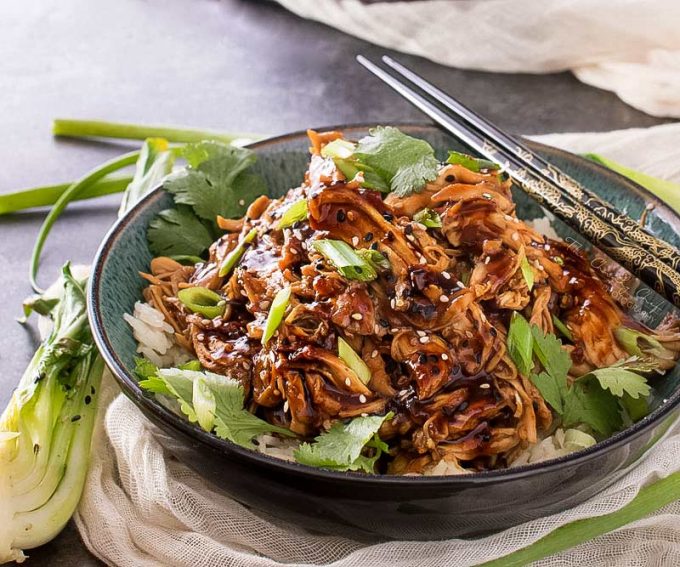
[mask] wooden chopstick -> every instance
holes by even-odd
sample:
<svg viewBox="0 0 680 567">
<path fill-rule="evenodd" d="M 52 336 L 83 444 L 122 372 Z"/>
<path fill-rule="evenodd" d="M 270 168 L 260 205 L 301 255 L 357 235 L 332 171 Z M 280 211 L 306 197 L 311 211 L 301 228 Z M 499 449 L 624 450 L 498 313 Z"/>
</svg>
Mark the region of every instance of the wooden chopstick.
<svg viewBox="0 0 680 567">
<path fill-rule="evenodd" d="M 488 159 L 500 165 L 523 190 L 543 206 L 583 235 L 595 245 L 674 304 L 680 308 L 680 274 L 646 250 L 630 242 L 620 230 L 600 218 L 589 209 L 550 180 L 536 174 L 525 166 L 524 162 L 511 153 L 507 153 L 486 137 L 457 120 L 421 94 L 359 54 L 357 61 L 402 96 L 469 147 Z"/>
<path fill-rule="evenodd" d="M 680 252 L 669 244 L 655 237 L 627 215 L 619 213 L 611 204 L 605 201 L 554 165 L 548 162 L 525 145 L 504 132 L 488 120 L 481 116 L 400 63 L 387 56 L 382 56 L 383 62 L 429 95 L 439 103 L 453 112 L 456 116 L 507 153 L 514 155 L 538 176 L 562 188 L 562 190 L 581 203 L 604 221 L 617 228 L 634 244 L 646 250 L 676 271 L 680 271 Z"/>
</svg>

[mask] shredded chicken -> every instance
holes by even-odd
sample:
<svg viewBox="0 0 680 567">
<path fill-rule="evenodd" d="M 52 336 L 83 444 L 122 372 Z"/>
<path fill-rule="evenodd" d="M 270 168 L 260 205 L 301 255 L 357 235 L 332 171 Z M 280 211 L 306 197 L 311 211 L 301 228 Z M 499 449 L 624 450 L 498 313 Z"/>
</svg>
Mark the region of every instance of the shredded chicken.
<svg viewBox="0 0 680 567">
<path fill-rule="evenodd" d="M 320 156 L 324 145 L 343 136 L 340 132 L 310 133 L 312 158 L 303 183 L 279 199 L 258 198 L 241 220 L 217 219 L 226 234 L 212 245 L 208 261 L 189 268 L 167 258 L 154 259 L 145 296 L 175 330 L 178 342 L 193 352 L 206 369 L 240 379 L 246 390 L 248 408 L 267 420 L 309 439 L 328 428 L 334 420 L 393 411 L 395 418 L 385 422 L 379 434 L 391 447 L 381 470 L 396 474 L 419 473 L 442 460 L 468 471 L 504 467 L 510 455 L 534 442 L 552 427 L 553 414 L 527 376 L 520 375 L 505 346 L 512 311 L 519 311 L 544 332 L 555 332 L 554 317 L 565 323 L 574 339 L 568 346 L 576 373 L 607 366 L 629 356 L 616 339 L 615 330 L 625 324 L 641 328 L 627 316 L 581 251 L 542 236 L 515 216 L 509 183 L 494 171 L 475 173 L 459 165 L 444 165 L 435 181 L 410 197 L 382 196 L 344 178 L 331 161 Z M 340 239 L 354 248 L 378 250 L 391 265 L 370 282 L 346 280 L 310 245 L 317 239 Z M 223 316 L 210 320 L 190 312 L 177 300 L 177 291 L 188 286 L 202 286 L 221 293 L 227 306 Z M 290 303 L 281 326 L 265 347 L 261 343 L 264 323 L 277 291 L 291 287 Z M 254 228 L 258 234 L 230 275 L 220 278 L 218 266 L 244 235 Z M 672 363 L 680 349 L 680 333 L 675 322 L 666 322 L 658 331 L 644 330 L 663 344 Z M 338 355 L 338 338 L 343 338 L 364 360 L 372 375 L 367 384 Z M 286 208 L 300 199 L 307 199 L 308 219 L 281 230 L 277 224 Z M 413 220 L 413 215 L 427 206 L 442 217 L 442 229 L 428 229 Z M 530 289 L 521 267 L 531 269 L 534 283 Z"/>
</svg>

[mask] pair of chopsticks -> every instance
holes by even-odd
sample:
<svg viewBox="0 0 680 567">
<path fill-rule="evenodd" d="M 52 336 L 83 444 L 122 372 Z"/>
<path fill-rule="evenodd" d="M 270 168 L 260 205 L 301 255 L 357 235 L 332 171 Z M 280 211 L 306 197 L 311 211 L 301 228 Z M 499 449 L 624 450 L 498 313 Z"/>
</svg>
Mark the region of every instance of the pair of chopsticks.
<svg viewBox="0 0 680 567">
<path fill-rule="evenodd" d="M 619 212 L 611 205 L 556 167 L 482 117 L 401 64 L 386 56 L 381 59 L 386 65 L 409 82 L 412 87 L 359 54 L 358 62 L 469 147 L 488 159 L 500 165 L 513 181 L 540 204 L 583 235 L 592 243 L 680 308 L 680 251 L 654 236 L 629 217 Z"/>
</svg>

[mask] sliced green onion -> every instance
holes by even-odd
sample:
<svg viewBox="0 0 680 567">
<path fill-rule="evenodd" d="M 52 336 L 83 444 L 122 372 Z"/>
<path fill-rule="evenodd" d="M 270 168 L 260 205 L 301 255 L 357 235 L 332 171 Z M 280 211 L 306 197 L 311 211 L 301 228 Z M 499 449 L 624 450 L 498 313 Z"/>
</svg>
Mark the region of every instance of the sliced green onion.
<svg viewBox="0 0 680 567">
<path fill-rule="evenodd" d="M 525 255 L 522 259 L 520 267 L 523 276 L 527 285 L 529 291 L 531 291 L 533 288 L 535 280 L 534 277 L 534 272 L 527 259 Z"/>
<path fill-rule="evenodd" d="M 577 429 L 567 429 L 565 432 L 563 445 L 566 450 L 572 451 L 576 451 L 584 449 L 594 445 L 597 443 L 596 439 L 592 436 L 584 432 Z"/>
<path fill-rule="evenodd" d="M 441 218 L 437 212 L 429 208 L 425 208 L 418 212 L 413 216 L 413 220 L 429 228 L 442 228 L 442 223 Z"/>
<path fill-rule="evenodd" d="M 573 336 L 571 332 L 567 326 L 557 317 L 553 313 L 552 320 L 555 327 L 562 335 L 570 341 L 573 342 Z"/>
<path fill-rule="evenodd" d="M 334 158 L 346 159 L 352 156 L 356 148 L 355 144 L 346 140 L 341 139 L 337 139 L 323 146 L 320 153 L 322 157 L 336 159 Z"/>
<path fill-rule="evenodd" d="M 299 221 L 307 219 L 308 215 L 308 207 L 306 199 L 302 199 L 289 206 L 283 214 L 278 224 L 279 229 L 285 228 L 294 224 Z"/>
<path fill-rule="evenodd" d="M 352 371 L 354 371 L 363 384 L 368 384 L 372 376 L 369 368 L 363 360 L 342 337 L 338 337 L 338 352 L 339 358 L 343 360 Z"/>
<path fill-rule="evenodd" d="M 371 281 L 377 277 L 377 273 L 374 267 L 355 252 L 345 241 L 325 239 L 327 240 L 318 240 L 313 243 L 314 249 L 325 257 L 336 269 L 344 278 L 362 281 Z"/>
<path fill-rule="evenodd" d="M 615 329 L 614 334 L 620 345 L 631 355 L 641 357 L 645 357 L 650 355 L 655 356 L 662 356 L 667 351 L 660 342 L 654 338 L 644 333 L 622 326 Z"/>
<path fill-rule="evenodd" d="M 257 230 L 253 228 L 224 259 L 219 271 L 219 276 L 222 277 L 230 273 L 232 270 L 240 260 L 249 244 L 254 240 L 257 235 Z"/>
<path fill-rule="evenodd" d="M 376 271 L 381 270 L 391 270 L 391 265 L 388 259 L 380 252 L 376 250 L 368 249 L 357 249 L 356 252 L 361 258 L 374 267 Z"/>
<path fill-rule="evenodd" d="M 189 255 L 173 255 L 168 257 L 183 265 L 194 265 L 199 263 L 203 263 L 206 261 L 199 256 Z"/>
<path fill-rule="evenodd" d="M 266 321 L 262 338 L 262 344 L 266 345 L 278 328 L 281 323 L 290 299 L 291 289 L 290 287 L 280 289 L 273 301 Z"/>
<path fill-rule="evenodd" d="M 477 172 L 488 170 L 496 170 L 500 169 L 500 166 L 494 162 L 485 159 L 477 158 L 469 155 L 454 151 L 449 151 L 449 155 L 447 161 L 450 164 L 456 165 L 461 165 L 470 171 Z"/>
<path fill-rule="evenodd" d="M 217 293 L 209 289 L 202 287 L 191 287 L 180 290 L 177 295 L 179 301 L 192 312 L 201 314 L 210 319 L 220 316 L 224 313 L 226 307 L 226 303 L 223 297 Z"/>
<path fill-rule="evenodd" d="M 206 431 L 211 432 L 214 426 L 215 421 L 216 401 L 213 393 L 203 377 L 198 376 L 193 380 L 192 401 L 198 424 Z"/>
<path fill-rule="evenodd" d="M 199 360 L 191 360 L 179 366 L 180 369 L 183 370 L 195 371 L 199 372 L 203 370 L 202 366 Z"/>
</svg>

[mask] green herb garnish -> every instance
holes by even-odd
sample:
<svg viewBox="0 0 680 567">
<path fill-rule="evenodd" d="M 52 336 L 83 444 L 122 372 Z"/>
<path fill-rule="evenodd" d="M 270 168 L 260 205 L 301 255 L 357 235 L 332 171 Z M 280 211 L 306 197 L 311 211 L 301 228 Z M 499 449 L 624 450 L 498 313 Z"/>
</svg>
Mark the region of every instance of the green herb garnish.
<svg viewBox="0 0 680 567">
<path fill-rule="evenodd" d="M 281 217 L 278 224 L 278 228 L 281 229 L 288 227 L 300 221 L 307 219 L 308 215 L 308 207 L 306 199 L 301 199 L 288 207 Z"/>
<path fill-rule="evenodd" d="M 187 145 L 184 149 L 183 154 L 189 164 L 187 168 L 172 175 L 164 182 L 163 187 L 173 195 L 176 203 L 191 206 L 196 215 L 211 222 L 219 215 L 226 218 L 239 217 L 244 215 L 247 207 L 256 197 L 266 193 L 266 187 L 261 177 L 245 171 L 257 161 L 253 151 L 216 142 L 203 142 Z"/>
<path fill-rule="evenodd" d="M 198 313 L 210 319 L 213 319 L 220 316 L 224 313 L 226 306 L 226 302 L 224 298 L 214 291 L 203 287 L 191 287 L 179 290 L 177 296 L 181 303 L 194 313 Z"/>
<path fill-rule="evenodd" d="M 230 273 L 240 260 L 249 244 L 254 240 L 257 235 L 257 230 L 253 227 L 237 245 L 224 259 L 219 271 L 219 276 L 223 277 Z"/>
<path fill-rule="evenodd" d="M 368 473 L 374 473 L 375 463 L 383 452 L 388 450 L 387 445 L 381 441 L 377 434 L 383 422 L 393 417 L 392 412 L 384 416 L 368 416 L 355 418 L 348 423 L 337 422 L 326 432 L 318 436 L 313 443 L 303 443 L 295 453 L 295 457 L 298 462 L 307 465 L 341 471 L 354 471 L 361 470 Z M 362 455 L 362 451 L 368 447 L 374 450 L 373 456 L 369 457 Z"/>
<path fill-rule="evenodd" d="M 186 206 L 179 206 L 174 209 L 167 209 L 159 213 L 157 217 L 150 222 L 147 234 L 150 249 L 156 256 L 199 256 L 210 247 L 213 241 L 213 237 L 204 223 Z"/>
<path fill-rule="evenodd" d="M 429 228 L 442 228 L 442 223 L 440 215 L 435 211 L 429 208 L 425 208 L 418 212 L 413 216 L 413 220 Z"/>
<path fill-rule="evenodd" d="M 363 360 L 342 337 L 338 337 L 338 352 L 339 358 L 343 360 L 352 371 L 356 374 L 363 384 L 367 385 L 370 381 L 372 376 L 369 368 Z"/>
<path fill-rule="evenodd" d="M 515 311 L 512 315 L 507 340 L 507 345 L 510 356 L 519 370 L 523 375 L 528 376 L 533 368 L 532 351 L 533 340 L 529 323 L 519 312 Z"/>
<path fill-rule="evenodd" d="M 361 256 L 344 241 L 327 239 L 325 240 L 318 240 L 313 243 L 313 248 L 327 259 L 344 278 L 362 281 L 371 281 L 377 277 L 377 272 L 371 261 L 368 261 Z"/>
<path fill-rule="evenodd" d="M 520 264 L 521 271 L 529 291 L 533 290 L 534 282 L 535 282 L 533 270 L 528 261 L 524 255 Z"/>
<path fill-rule="evenodd" d="M 573 343 L 573 336 L 566 324 L 561 321 L 558 317 L 553 314 L 552 317 L 553 324 L 558 331 L 567 339 Z"/>
<path fill-rule="evenodd" d="M 291 292 L 291 287 L 286 287 L 279 290 L 272 302 L 268 316 L 265 325 L 261 341 L 265 346 L 272 337 L 282 322 L 285 312 L 288 306 Z"/>
<path fill-rule="evenodd" d="M 462 153 L 454 151 L 449 151 L 449 155 L 447 161 L 447 163 L 454 165 L 461 165 L 470 171 L 477 172 L 491 170 L 496 170 L 500 169 L 500 166 L 494 162 L 484 159 L 475 157 Z"/>
</svg>

